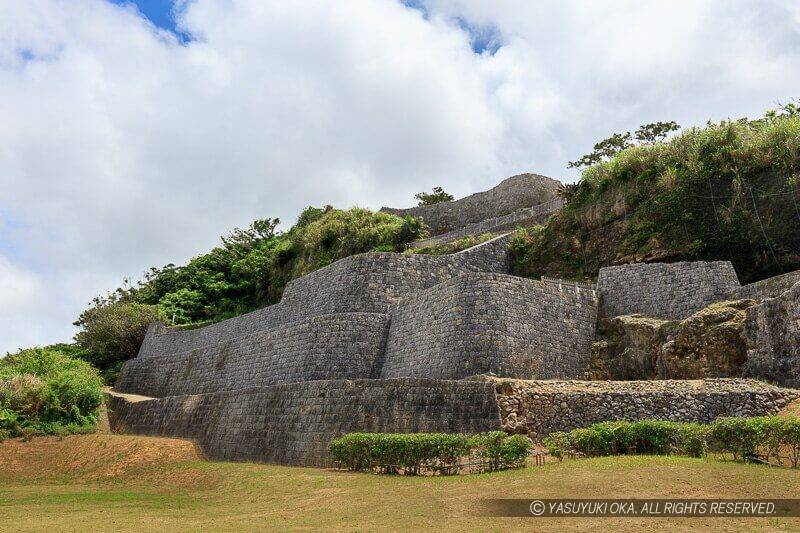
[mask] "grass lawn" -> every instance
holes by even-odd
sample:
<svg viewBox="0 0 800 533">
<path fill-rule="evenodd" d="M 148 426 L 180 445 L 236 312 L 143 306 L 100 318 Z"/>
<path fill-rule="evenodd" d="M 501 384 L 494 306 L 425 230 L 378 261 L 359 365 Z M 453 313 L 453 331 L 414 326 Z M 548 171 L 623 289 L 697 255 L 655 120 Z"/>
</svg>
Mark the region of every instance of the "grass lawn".
<svg viewBox="0 0 800 533">
<path fill-rule="evenodd" d="M 0 443 L 0 531 L 137 531 L 408 530 L 500 531 L 517 530 L 562 531 L 632 531 L 681 530 L 750 531 L 757 530 L 800 531 L 800 519 L 713 519 L 571 518 L 567 519 L 527 518 L 492 518 L 476 516 L 476 509 L 482 497 L 554 498 L 673 497 L 680 498 L 725 497 L 800 497 L 800 470 L 685 458 L 633 456 L 575 460 L 507 472 L 438 478 L 392 477 L 256 464 L 204 462 L 191 443 L 179 440 L 115 435 L 87 435 L 62 438 L 39 438 L 27 443 L 16 440 Z"/>
</svg>

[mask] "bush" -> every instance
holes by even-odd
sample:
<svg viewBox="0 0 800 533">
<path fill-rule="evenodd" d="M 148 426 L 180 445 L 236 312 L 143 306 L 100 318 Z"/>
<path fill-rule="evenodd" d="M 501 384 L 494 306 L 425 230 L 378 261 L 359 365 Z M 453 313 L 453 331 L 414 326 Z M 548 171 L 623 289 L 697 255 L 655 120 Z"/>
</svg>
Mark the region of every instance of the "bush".
<svg viewBox="0 0 800 533">
<path fill-rule="evenodd" d="M 558 458 L 560 462 L 563 458 L 563 457 L 570 449 L 570 436 L 568 433 L 559 431 L 551 433 L 542 439 L 542 443 L 546 448 L 548 453 L 552 456 Z"/>
<path fill-rule="evenodd" d="M 377 470 L 383 473 L 402 473 L 416 475 L 424 471 L 442 474 L 455 474 L 462 468 L 462 458 L 468 457 L 481 463 L 487 471 L 522 466 L 532 444 L 528 438 L 520 435 L 509 436 L 500 431 L 491 433 L 470 436 L 459 434 L 421 433 L 398 434 L 384 433 L 351 433 L 330 442 L 330 449 L 333 460 L 342 467 L 355 471 L 370 471 Z"/>
<path fill-rule="evenodd" d="M 711 425 L 711 437 L 713 445 L 715 451 L 732 453 L 735 459 L 751 459 L 756 457 L 756 448 L 760 444 L 763 434 L 763 426 L 762 419 L 752 419 L 741 417 L 723 417 L 718 419 Z"/>
<path fill-rule="evenodd" d="M 10 436 L 31 435 L 42 433 L 56 434 L 62 431 L 75 432 L 94 429 L 102 400 L 102 382 L 96 369 L 85 361 L 74 359 L 60 351 L 47 348 L 26 349 L 0 360 L 0 429 Z"/>
<path fill-rule="evenodd" d="M 741 417 L 723 417 L 710 424 L 686 423 L 653 420 L 604 422 L 567 432 L 554 432 L 543 438 L 542 442 L 551 455 L 560 459 L 568 452 L 574 452 L 589 456 L 601 456 L 617 454 L 635 454 L 682 455 L 694 457 L 703 457 L 711 450 L 720 453 L 731 453 L 736 460 L 776 461 L 781 465 L 782 453 L 788 450 L 791 465 L 796 468 L 800 462 L 800 419 L 789 417 L 766 416 L 749 418 Z"/>
<path fill-rule="evenodd" d="M 162 321 L 164 317 L 157 306 L 136 303 L 112 302 L 93 307 L 84 312 L 75 324 L 81 328 L 75 337 L 76 343 L 81 347 L 96 355 L 92 363 L 103 371 L 117 363 L 135 357 L 140 347 L 150 323 Z"/>
</svg>

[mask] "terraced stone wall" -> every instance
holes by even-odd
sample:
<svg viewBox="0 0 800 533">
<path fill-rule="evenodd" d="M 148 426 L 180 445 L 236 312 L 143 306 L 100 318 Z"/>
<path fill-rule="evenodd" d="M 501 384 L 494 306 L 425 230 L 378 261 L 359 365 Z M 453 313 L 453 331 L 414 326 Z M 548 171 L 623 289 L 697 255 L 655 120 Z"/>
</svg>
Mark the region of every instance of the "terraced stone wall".
<svg viewBox="0 0 800 533">
<path fill-rule="evenodd" d="M 309 318 L 290 325 L 226 340 L 191 350 L 158 356 L 138 357 L 126 363 L 115 386 L 117 391 L 155 397 L 198 394 L 266 386 L 282 383 L 313 380 L 369 378 L 378 371 L 375 367 L 383 355 L 388 327 L 388 314 L 343 313 Z"/>
<path fill-rule="evenodd" d="M 409 215 L 422 218 L 429 227 L 432 235 L 438 235 L 461 228 L 465 226 L 512 213 L 521 209 L 544 203 L 553 198 L 560 184 L 557 180 L 534 174 L 522 174 L 508 178 L 490 190 L 474 194 L 458 200 L 430 205 L 399 209 L 385 207 L 380 210 L 402 216 Z"/>
<path fill-rule="evenodd" d="M 453 279 L 404 299 L 392 309 L 386 353 L 381 374 L 382 378 L 409 377 L 427 377 L 435 379 L 455 379 L 491 372 L 497 375 L 527 378 L 583 377 L 588 365 L 589 348 L 594 336 L 596 316 L 594 291 L 576 287 L 565 287 L 499 274 L 472 274 Z"/>
<path fill-rule="evenodd" d="M 170 329 L 160 326 L 150 327 L 137 358 L 143 358 L 181 353 L 283 326 L 314 316 L 351 312 L 386 313 L 390 305 L 402 296 L 416 292 L 467 272 L 508 271 L 507 243 L 491 243 L 449 256 L 406 255 L 391 253 L 367 253 L 348 257 L 293 281 L 286 286 L 281 303 L 205 327 L 190 330 Z"/>
<path fill-rule="evenodd" d="M 294 465 L 330 466 L 328 446 L 332 439 L 352 431 L 385 432 L 429 432 L 472 433 L 500 429 L 500 420 L 493 386 L 489 383 L 400 379 L 396 380 L 356 380 L 314 381 L 200 395 L 170 397 L 134 403 L 112 396 L 110 400 L 110 423 L 115 432 L 186 438 L 195 440 L 208 458 L 219 460 L 255 461 Z"/>
</svg>

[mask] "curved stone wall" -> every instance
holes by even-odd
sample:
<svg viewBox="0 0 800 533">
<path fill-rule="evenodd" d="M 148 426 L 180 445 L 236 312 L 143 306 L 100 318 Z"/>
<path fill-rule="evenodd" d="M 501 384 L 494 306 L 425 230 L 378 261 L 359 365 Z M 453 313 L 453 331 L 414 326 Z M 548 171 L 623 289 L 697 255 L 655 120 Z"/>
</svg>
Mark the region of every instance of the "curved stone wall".
<svg viewBox="0 0 800 533">
<path fill-rule="evenodd" d="M 194 439 L 210 459 L 273 462 L 282 464 L 330 466 L 328 447 L 331 440 L 349 432 L 427 432 L 472 433 L 501 429 L 494 389 L 491 383 L 421 380 L 337 380 L 333 381 L 314 381 L 200 395 L 171 397 L 133 403 L 112 395 L 109 404 L 109 416 L 112 429 L 118 432 Z"/>
<path fill-rule="evenodd" d="M 438 235 L 461 228 L 467 225 L 506 215 L 515 211 L 544 203 L 553 198 L 560 184 L 557 180 L 534 174 L 521 174 L 506 179 L 492 189 L 474 194 L 458 200 L 430 205 L 401 209 L 383 207 L 383 211 L 403 216 L 408 215 L 422 218 L 429 227 L 432 235 Z"/>
<path fill-rule="evenodd" d="M 528 434 L 533 438 L 539 438 L 555 431 L 567 431 L 604 421 L 654 419 L 689 422 L 710 422 L 721 416 L 757 416 L 774 414 L 800 396 L 800 391 L 776 387 L 755 380 L 733 379 L 630 381 L 528 381 L 499 379 L 495 381 L 503 428 L 507 431 Z"/>
<path fill-rule="evenodd" d="M 597 288 L 600 294 L 600 313 L 608 317 L 632 314 L 642 314 L 660 318 L 682 319 L 717 301 L 728 299 L 740 286 L 738 279 L 731 263 L 727 261 L 705 262 L 692 262 L 631 264 L 601 268 L 598 277 Z"/>
<path fill-rule="evenodd" d="M 125 364 L 115 387 L 117 391 L 155 397 L 197 394 L 267 386 L 275 384 L 310 380 L 368 378 L 377 370 L 373 367 L 382 357 L 388 326 L 388 314 L 344 313 L 309 318 L 287 327 L 281 327 L 227 340 L 195 349 L 159 356 L 132 359 Z"/>
<path fill-rule="evenodd" d="M 564 207 L 565 201 L 559 197 L 554 197 L 544 203 L 518 210 L 506 215 L 470 224 L 458 229 L 432 237 L 410 243 L 411 248 L 422 248 L 450 242 L 472 235 L 480 235 L 486 233 L 498 233 L 513 230 L 520 226 L 540 224 L 546 221 L 549 216 Z"/>
<path fill-rule="evenodd" d="M 595 291 L 574 287 L 566 288 L 507 275 L 486 273 L 461 276 L 404 299 L 391 310 L 391 322 L 381 377 L 425 377 L 437 379 L 456 379 L 489 372 L 499 375 L 528 378 L 583 377 L 588 363 L 589 348 L 593 339 L 596 316 Z"/>
</svg>

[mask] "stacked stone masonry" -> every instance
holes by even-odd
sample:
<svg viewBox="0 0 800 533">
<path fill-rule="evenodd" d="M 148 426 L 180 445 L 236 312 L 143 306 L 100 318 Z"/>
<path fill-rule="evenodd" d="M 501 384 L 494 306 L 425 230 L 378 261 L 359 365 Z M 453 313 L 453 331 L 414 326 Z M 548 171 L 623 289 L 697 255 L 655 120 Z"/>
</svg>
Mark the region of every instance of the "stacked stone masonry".
<svg viewBox="0 0 800 533">
<path fill-rule="evenodd" d="M 521 174 L 507 179 L 488 191 L 480 192 L 458 200 L 403 209 L 382 208 L 383 211 L 403 216 L 409 215 L 422 218 L 429 227 L 432 235 L 439 235 L 462 228 L 470 224 L 478 223 L 512 213 L 524 208 L 528 208 L 544 203 L 553 198 L 560 184 L 557 180 L 534 174 Z"/>
<path fill-rule="evenodd" d="M 329 466 L 328 444 L 333 438 L 355 431 L 380 432 L 429 432 L 472 433 L 501 429 L 493 384 L 476 381 L 446 381 L 399 379 L 395 380 L 353 380 L 313 381 L 199 395 L 178 396 L 131 403 L 117 396 L 110 396 L 111 428 L 117 432 L 188 438 L 195 440 L 207 457 L 219 460 L 252 460 L 294 465 Z"/>
<path fill-rule="evenodd" d="M 597 287 L 600 294 L 600 314 L 610 317 L 634 314 L 673 319 L 683 319 L 714 302 L 727 299 L 740 287 L 736 273 L 731 263 L 726 261 L 708 262 L 692 262 L 633 264 L 601 268 L 598 276 Z"/>
<path fill-rule="evenodd" d="M 159 355 L 181 353 L 283 326 L 314 316 L 350 312 L 387 313 L 390 306 L 403 296 L 422 290 L 457 276 L 473 272 L 506 272 L 508 268 L 508 255 L 504 241 L 494 241 L 448 256 L 408 255 L 388 253 L 368 253 L 348 257 L 288 283 L 280 303 L 250 313 L 201 328 L 188 330 L 172 330 L 159 326 L 151 327 L 137 357 L 144 358 Z"/>
<path fill-rule="evenodd" d="M 265 461 L 289 464 L 327 465 L 330 439 L 350 431 L 421 431 L 474 432 L 501 428 L 526 432 L 535 437 L 556 430 L 566 430 L 603 420 L 651 418 L 705 421 L 724 415 L 774 413 L 798 393 L 746 380 L 632 382 L 518 381 L 549 379 L 582 379 L 587 372 L 598 312 L 610 316 L 637 313 L 679 320 L 716 301 L 745 296 L 764 301 L 748 311 L 748 375 L 800 387 L 799 283 L 799 272 L 741 287 L 728 262 L 623 265 L 601 269 L 597 285 L 544 278 L 540 281 L 511 277 L 507 234 L 451 256 L 371 253 L 348 257 L 288 284 L 279 304 L 195 330 L 177 330 L 151 325 L 138 357 L 126 363 L 116 386 L 119 391 L 156 398 L 133 404 L 115 396 L 110 414 L 115 430 L 196 439 L 210 458 Z M 396 211 L 424 216 L 440 232 L 473 224 L 473 230 L 488 218 L 499 220 L 551 198 L 558 182 L 533 175 L 511 177 L 493 190 L 454 202 Z M 486 373 L 516 379 L 468 378 Z"/>
<path fill-rule="evenodd" d="M 561 197 L 555 197 L 544 203 L 527 208 L 521 209 L 510 214 L 466 225 L 462 228 L 411 243 L 411 248 L 423 248 L 451 242 L 468 236 L 479 235 L 487 233 L 498 233 L 516 229 L 521 226 L 528 226 L 545 222 L 549 216 L 563 207 L 565 202 Z"/>
<path fill-rule="evenodd" d="M 388 315 L 369 313 L 343 313 L 314 317 L 288 326 L 260 332 L 183 352 L 145 358 L 136 358 L 126 364 L 115 386 L 118 391 L 135 393 L 155 397 L 206 393 L 265 386 L 296 381 L 360 378 L 368 378 L 378 371 L 374 367 L 383 355 L 388 325 Z"/>
<path fill-rule="evenodd" d="M 734 290 L 731 295 L 731 299 L 748 299 L 763 300 L 767 298 L 774 298 L 779 296 L 791 288 L 800 281 L 800 271 L 795 271 L 781 275 L 768 278 L 757 282 L 742 286 Z"/>
<path fill-rule="evenodd" d="M 567 288 L 501 274 L 477 274 L 459 277 L 407 298 L 392 309 L 389 333 L 381 377 L 429 377 L 439 379 L 456 379 L 484 373 L 525 378 L 582 377 L 586 370 L 590 345 L 593 339 L 596 310 L 594 291 L 572 287 Z"/>
<path fill-rule="evenodd" d="M 757 416 L 774 414 L 800 396 L 800 391 L 775 387 L 759 381 L 740 379 L 709 379 L 703 380 L 613 381 L 539 381 L 495 380 L 503 430 L 518 433 L 526 433 L 533 438 L 539 438 L 555 431 L 567 431 L 604 421 L 654 419 L 708 423 L 721 416 Z"/>
</svg>

